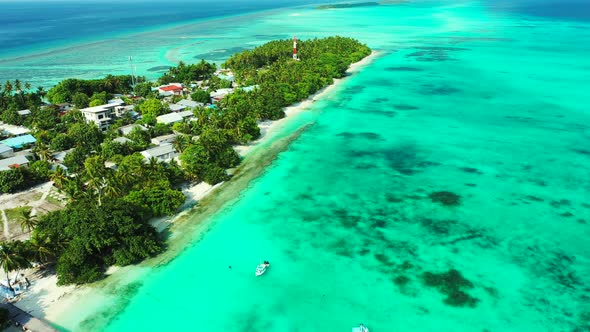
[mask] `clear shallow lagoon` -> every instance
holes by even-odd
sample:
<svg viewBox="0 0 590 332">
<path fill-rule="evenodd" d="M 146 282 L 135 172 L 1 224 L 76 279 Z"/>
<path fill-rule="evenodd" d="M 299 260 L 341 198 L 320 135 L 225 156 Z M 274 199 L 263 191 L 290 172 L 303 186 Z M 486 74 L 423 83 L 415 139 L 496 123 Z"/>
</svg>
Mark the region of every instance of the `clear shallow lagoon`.
<svg viewBox="0 0 590 332">
<path fill-rule="evenodd" d="M 165 265 L 141 269 L 141 276 L 128 286 L 108 285 L 101 291 L 108 294 L 99 307 L 73 308 L 54 322 L 68 329 L 83 331 L 175 330 L 246 331 L 347 331 L 362 321 L 373 331 L 584 331 L 590 324 L 590 93 L 590 26 L 589 22 L 530 16 L 477 2 L 458 2 L 452 5 L 420 2 L 398 5 L 331 10 L 294 9 L 176 28 L 134 39 L 145 60 L 137 65 L 143 69 L 161 64 L 162 59 L 189 61 L 191 57 L 219 60 L 238 49 L 295 34 L 302 38 L 339 34 L 358 38 L 381 52 L 381 56 L 285 129 L 285 135 L 304 124 L 312 123 L 247 190 L 199 228 L 179 256 Z M 424 272 L 446 272 L 453 267 L 474 285 L 463 290 L 478 300 L 474 308 L 449 306 L 438 289 L 425 286 L 421 277 Z M 430 193 L 447 190 L 460 196 L 460 205 L 450 207 L 430 200 Z M 78 55 L 66 50 L 47 56 L 73 63 L 89 50 L 80 49 Z M 254 268 L 262 258 L 273 264 L 265 276 L 254 278 Z M 113 69 L 101 56 L 84 60 Z M 22 60 L 23 67 L 41 60 L 33 57 Z M 402 286 L 393 281 L 401 275 L 409 280 Z M 170 48 L 170 40 L 183 39 L 184 43 Z M 155 41 L 151 46 L 141 44 L 147 39 Z"/>
</svg>

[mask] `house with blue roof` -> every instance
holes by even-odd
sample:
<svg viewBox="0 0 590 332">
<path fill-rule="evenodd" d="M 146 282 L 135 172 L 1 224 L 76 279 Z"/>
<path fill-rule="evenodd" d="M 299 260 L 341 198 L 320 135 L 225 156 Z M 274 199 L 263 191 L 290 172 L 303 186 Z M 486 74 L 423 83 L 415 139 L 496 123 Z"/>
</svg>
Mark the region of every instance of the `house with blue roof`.
<svg viewBox="0 0 590 332">
<path fill-rule="evenodd" d="M 34 144 L 36 141 L 35 137 L 29 134 L 18 136 L 13 137 L 0 141 L 3 144 L 14 149 L 19 149 L 27 145 Z"/>
</svg>

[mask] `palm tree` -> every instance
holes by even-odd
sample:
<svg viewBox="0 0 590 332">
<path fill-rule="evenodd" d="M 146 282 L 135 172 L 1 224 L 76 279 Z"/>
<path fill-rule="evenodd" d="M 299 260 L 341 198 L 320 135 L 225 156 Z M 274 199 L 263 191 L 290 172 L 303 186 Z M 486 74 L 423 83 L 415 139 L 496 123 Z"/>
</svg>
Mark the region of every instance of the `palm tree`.
<svg viewBox="0 0 590 332">
<path fill-rule="evenodd" d="M 52 172 L 50 176 L 50 180 L 53 181 L 55 186 L 60 190 L 64 188 L 65 182 L 67 180 L 67 176 L 65 170 L 59 165 L 57 165 L 55 171 Z"/>
<path fill-rule="evenodd" d="M 201 129 L 204 126 L 209 122 L 210 118 L 210 111 L 204 107 L 196 107 L 193 111 L 195 117 L 197 118 L 196 122 Z"/>
<path fill-rule="evenodd" d="M 124 186 L 126 186 L 132 183 L 135 177 L 132 171 L 128 166 L 123 164 L 119 166 L 116 172 L 116 174 L 117 182 Z"/>
<path fill-rule="evenodd" d="M 99 206 L 102 205 L 102 201 L 101 201 L 104 189 L 106 186 L 106 178 L 105 180 L 107 170 L 104 165 L 104 159 L 100 157 L 90 157 L 85 160 L 84 178 L 88 187 L 92 189 L 92 193 L 97 195 L 98 203 Z"/>
<path fill-rule="evenodd" d="M 191 140 L 190 136 L 186 135 L 180 135 L 178 136 L 177 136 L 173 143 L 174 148 L 180 153 L 181 153 L 190 145 L 191 141 Z"/>
<path fill-rule="evenodd" d="M 17 94 L 21 96 L 20 97 L 22 104 L 24 104 L 24 96 L 22 88 L 22 84 L 21 84 L 20 80 L 16 79 L 14 82 L 14 88 Z"/>
<path fill-rule="evenodd" d="M 38 222 L 36 215 L 32 215 L 32 210 L 26 209 L 21 211 L 20 222 L 22 231 L 28 230 L 28 232 L 31 232 L 37 224 Z"/>
<path fill-rule="evenodd" d="M 89 193 L 92 195 L 96 195 L 97 201 L 99 206 L 103 205 L 102 204 L 102 198 L 104 190 L 106 186 L 106 182 L 104 177 L 95 175 L 87 175 L 88 177 L 87 186 L 93 190 Z"/>
<path fill-rule="evenodd" d="M 104 87 L 107 91 L 111 91 L 111 93 L 114 89 L 114 76 L 110 74 L 104 78 Z"/>
<path fill-rule="evenodd" d="M 16 244 L 18 242 L 2 242 L 0 245 L 0 267 L 5 272 L 7 280 L 8 287 L 12 290 L 14 290 L 10 282 L 9 273 L 13 271 L 16 271 L 21 269 L 30 267 L 30 263 L 19 251 Z"/>
<path fill-rule="evenodd" d="M 36 92 L 39 97 L 43 98 L 46 94 L 46 92 L 42 86 L 38 86 L 40 87 L 37 87 L 37 91 Z"/>
<path fill-rule="evenodd" d="M 22 88 L 20 80 L 16 79 L 14 82 L 14 86 L 15 90 L 17 93 L 21 91 Z"/>
<path fill-rule="evenodd" d="M 4 85 L 4 93 L 8 96 L 10 96 L 13 90 L 13 86 L 11 82 L 7 80 Z"/>
<path fill-rule="evenodd" d="M 106 185 L 104 189 L 104 193 L 105 197 L 113 198 L 116 197 L 120 197 L 122 193 L 122 187 L 118 180 L 118 179 L 113 172 L 111 172 L 107 174 L 106 181 Z"/>
<path fill-rule="evenodd" d="M 26 90 L 30 90 L 31 88 L 31 84 L 28 82 L 25 83 L 25 88 Z"/>
<path fill-rule="evenodd" d="M 34 149 L 34 151 L 38 156 L 41 160 L 50 161 L 52 158 L 51 149 L 50 151 L 49 146 L 41 141 L 39 141 L 36 145 Z"/>
<path fill-rule="evenodd" d="M 151 179 L 158 176 L 159 174 L 163 174 L 161 173 L 163 167 L 162 165 L 157 158 L 153 157 L 148 160 L 148 162 L 145 167 L 145 174 L 148 179 Z"/>
<path fill-rule="evenodd" d="M 77 176 L 72 178 L 66 178 L 63 189 L 70 197 L 71 199 L 76 200 L 80 199 L 87 195 L 87 193 L 84 189 L 84 184 L 81 176 Z"/>
<path fill-rule="evenodd" d="M 31 259 L 39 263 L 46 263 L 54 259 L 56 256 L 51 247 L 56 245 L 53 242 L 50 237 L 39 234 L 36 231 L 28 242 L 31 254 Z"/>
</svg>

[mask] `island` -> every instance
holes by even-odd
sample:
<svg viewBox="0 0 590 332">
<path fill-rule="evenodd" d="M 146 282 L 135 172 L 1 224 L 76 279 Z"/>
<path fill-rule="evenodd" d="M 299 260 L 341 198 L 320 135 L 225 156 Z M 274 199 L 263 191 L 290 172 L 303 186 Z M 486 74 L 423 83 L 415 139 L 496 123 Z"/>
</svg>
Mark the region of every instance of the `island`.
<svg viewBox="0 0 590 332">
<path fill-rule="evenodd" d="M 45 211 L 36 206 L 15 206 L 14 202 L 4 205 L 2 213 L 10 225 L 18 225 L 21 229 L 14 238 L 0 241 L 0 266 L 5 273 L 6 283 L 2 288 L 7 297 L 15 296 L 27 286 L 28 280 L 20 277 L 20 271 L 34 267 L 44 267 L 56 272 L 58 285 L 90 283 L 102 279 L 109 266 L 134 264 L 160 253 L 166 248 L 166 239 L 149 223 L 153 218 L 176 214 L 187 199 L 180 188 L 189 184 L 205 183 L 212 185 L 232 179 L 230 169 L 237 167 L 242 159 L 235 148 L 260 138 L 260 125 L 263 121 L 283 119 L 285 108 L 306 99 L 345 76 L 348 68 L 371 54 L 371 49 L 357 40 L 336 36 L 327 38 L 295 41 L 288 39 L 275 41 L 232 55 L 220 68 L 203 60 L 193 64 L 180 63 L 170 69 L 155 82 L 149 82 L 143 77 L 109 75 L 100 79 L 66 79 L 47 91 L 41 86 L 35 90 L 19 81 L 7 81 L 0 89 L 0 159 L 0 193 L 14 194 L 47 182 L 48 191 L 54 190 L 64 198 L 53 203 L 55 209 Z"/>
</svg>

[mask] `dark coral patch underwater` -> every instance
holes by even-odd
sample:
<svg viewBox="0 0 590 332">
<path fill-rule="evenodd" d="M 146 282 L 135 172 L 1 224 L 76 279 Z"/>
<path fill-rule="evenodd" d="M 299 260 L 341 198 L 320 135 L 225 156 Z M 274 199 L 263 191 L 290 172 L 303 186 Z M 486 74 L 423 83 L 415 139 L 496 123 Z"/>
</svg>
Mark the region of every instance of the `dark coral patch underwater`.
<svg viewBox="0 0 590 332">
<path fill-rule="evenodd" d="M 460 205 L 461 201 L 461 197 L 458 195 L 454 193 L 447 191 L 438 191 L 430 194 L 429 193 L 429 197 L 433 202 L 440 203 L 446 206 L 456 206 Z"/>
<path fill-rule="evenodd" d="M 436 288 L 441 293 L 447 296 L 443 302 L 451 306 L 464 307 L 464 306 L 475 307 L 480 300 L 474 297 L 473 297 L 463 290 L 473 288 L 473 283 L 465 278 L 457 269 L 451 269 L 446 272 L 437 273 L 429 272 L 424 272 L 422 275 L 422 281 L 426 286 Z"/>
</svg>

